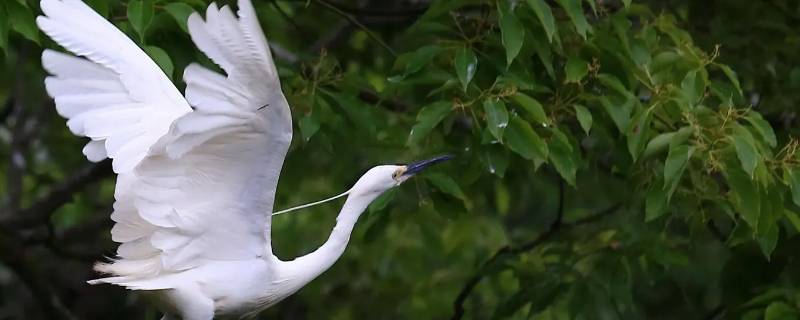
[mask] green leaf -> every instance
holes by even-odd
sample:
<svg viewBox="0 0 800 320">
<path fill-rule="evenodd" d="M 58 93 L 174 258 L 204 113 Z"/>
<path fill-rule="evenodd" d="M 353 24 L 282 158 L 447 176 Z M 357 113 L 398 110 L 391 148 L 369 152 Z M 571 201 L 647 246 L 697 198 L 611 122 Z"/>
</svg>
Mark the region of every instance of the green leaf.
<svg viewBox="0 0 800 320">
<path fill-rule="evenodd" d="M 152 0 L 133 0 L 128 3 L 128 8 L 127 15 L 130 23 L 139 36 L 141 41 L 144 42 L 146 32 L 153 19 L 154 12 L 154 8 Z"/>
<path fill-rule="evenodd" d="M 604 85 L 609 88 L 626 97 L 630 98 L 634 98 L 634 96 L 617 77 L 609 74 L 598 74 L 597 79 Z"/>
<path fill-rule="evenodd" d="M 484 109 L 487 119 L 487 127 L 494 137 L 499 141 L 503 141 L 503 133 L 508 125 L 508 113 L 504 102 L 495 98 L 486 99 L 483 104 Z"/>
<path fill-rule="evenodd" d="M 624 6 L 627 10 L 630 6 L 631 2 L 631 0 L 622 0 Z"/>
<path fill-rule="evenodd" d="M 189 16 L 195 11 L 192 7 L 185 3 L 177 2 L 173 3 L 170 3 L 164 6 L 164 8 L 175 20 L 179 26 L 183 31 L 188 33 L 188 29 L 187 24 Z"/>
<path fill-rule="evenodd" d="M 90 0 L 86 1 L 86 3 L 99 14 L 107 19 L 110 8 L 109 7 L 109 1 L 107 0 Z"/>
<path fill-rule="evenodd" d="M 693 132 L 693 128 L 689 126 L 685 126 L 674 132 L 662 133 L 650 140 L 645 148 L 643 156 L 646 158 L 666 150 L 668 146 L 683 144 L 691 135 Z"/>
<path fill-rule="evenodd" d="M 736 74 L 729 66 L 722 64 L 718 63 L 714 63 L 714 66 L 718 67 L 719 69 L 723 71 L 723 72 L 733 84 L 740 96 L 744 96 L 741 88 L 740 83 Z"/>
<path fill-rule="evenodd" d="M 2 23 L 7 23 L 11 26 L 13 30 L 25 37 L 25 38 L 34 42 L 40 44 L 39 30 L 36 24 L 34 16 L 30 9 L 15 1 L 6 1 L 7 6 L 6 6 L 8 21 Z"/>
<path fill-rule="evenodd" d="M 780 229 L 777 223 L 770 223 L 765 226 L 760 221 L 759 227 L 761 230 L 757 236 L 757 240 L 760 248 L 765 257 L 769 260 L 772 253 L 776 247 L 780 232 Z M 763 217 L 763 211 L 762 214 Z"/>
<path fill-rule="evenodd" d="M 0 6 L 0 49 L 6 49 L 8 45 L 8 39 L 10 27 L 7 12 L 4 6 Z"/>
<path fill-rule="evenodd" d="M 746 128 L 736 125 L 734 129 L 732 136 L 737 155 L 743 168 L 751 178 L 754 176 L 754 172 L 759 160 L 759 154 L 755 146 L 755 142 L 753 136 Z"/>
<path fill-rule="evenodd" d="M 664 190 L 667 190 L 666 198 L 667 203 L 670 201 L 671 197 L 675 190 L 687 165 L 688 161 L 691 157 L 694 151 L 694 147 L 690 147 L 686 145 L 678 145 L 680 146 L 671 147 L 664 165 Z"/>
<path fill-rule="evenodd" d="M 796 213 L 790 210 L 784 210 L 784 215 L 787 219 L 791 223 L 795 230 L 796 231 L 800 231 L 800 216 Z"/>
<path fill-rule="evenodd" d="M 144 50 L 157 64 L 167 76 L 167 77 L 171 79 L 174 71 L 174 66 L 168 54 L 162 49 L 158 47 L 154 46 L 145 46 Z"/>
<path fill-rule="evenodd" d="M 760 214 L 760 195 L 757 187 L 751 178 L 747 174 L 747 173 L 737 166 L 730 166 L 725 170 L 726 180 L 731 190 L 728 196 L 732 197 L 731 201 L 734 205 L 741 216 L 753 229 L 757 228 Z"/>
<path fill-rule="evenodd" d="M 440 172 L 433 172 L 424 175 L 426 179 L 432 183 L 436 188 L 444 193 L 452 196 L 458 199 L 463 200 L 467 200 L 466 196 L 462 190 L 459 186 L 457 182 L 450 177 Z"/>
<path fill-rule="evenodd" d="M 796 206 L 800 206 L 800 169 L 794 168 L 787 168 L 784 174 L 784 179 L 790 187 L 792 199 Z"/>
<path fill-rule="evenodd" d="M 422 108 L 417 116 L 417 123 L 413 126 L 406 144 L 410 146 L 418 144 L 423 138 L 427 137 L 432 130 L 449 114 L 452 109 L 452 104 L 447 101 L 438 101 Z"/>
<path fill-rule="evenodd" d="M 462 90 L 466 93 L 468 85 L 473 78 L 476 72 L 478 64 L 477 58 L 473 51 L 469 48 L 466 47 L 459 50 L 456 54 L 454 63 L 457 75 L 462 85 Z"/>
<path fill-rule="evenodd" d="M 307 114 L 299 120 L 298 125 L 300 129 L 303 139 L 303 141 L 309 141 L 312 136 L 320 129 L 320 122 L 316 118 L 315 114 Z"/>
<path fill-rule="evenodd" d="M 524 28 L 520 22 L 514 14 L 513 10 L 507 0 L 499 0 L 498 3 L 499 23 L 502 37 L 502 43 L 506 50 L 506 58 L 507 66 L 509 66 L 519 53 L 522 47 L 524 40 Z"/>
<path fill-rule="evenodd" d="M 589 68 L 589 64 L 585 61 L 575 57 L 571 57 L 566 61 L 565 71 L 566 75 L 565 82 L 568 83 L 578 83 L 588 74 Z"/>
<path fill-rule="evenodd" d="M 524 109 L 531 117 L 535 122 L 544 125 L 548 125 L 549 121 L 545 113 L 543 106 L 535 99 L 529 96 L 519 92 L 518 91 L 511 99 Z"/>
<path fill-rule="evenodd" d="M 614 99 L 614 102 L 606 96 L 600 96 L 600 103 L 609 115 L 619 131 L 624 134 L 629 124 L 631 111 L 638 100 L 632 99 L 628 99 L 621 103 L 619 99 Z"/>
<path fill-rule="evenodd" d="M 770 304 L 764 311 L 764 320 L 795 320 L 799 319 L 797 310 L 785 303 L 781 301 L 775 301 Z"/>
<path fill-rule="evenodd" d="M 552 43 L 554 35 L 557 33 L 557 29 L 556 22 L 551 9 L 549 5 L 543 0 L 527 0 L 528 4 L 534 12 L 545 31 L 546 32 L 548 41 Z"/>
<path fill-rule="evenodd" d="M 553 135 L 549 145 L 549 151 L 550 161 L 557 171 L 571 186 L 576 187 L 576 173 L 578 164 L 575 158 L 575 153 L 574 148 L 565 134 L 556 128 L 552 128 L 551 131 Z"/>
<path fill-rule="evenodd" d="M 401 75 L 393 76 L 388 79 L 389 82 L 397 82 L 401 81 L 407 77 L 414 74 L 430 63 L 437 54 L 443 49 L 436 45 L 427 45 L 429 46 L 424 46 L 410 53 L 403 54 L 398 60 L 404 63 L 404 70 Z"/>
<path fill-rule="evenodd" d="M 651 187 L 646 196 L 645 203 L 645 221 L 648 222 L 656 219 L 661 216 L 666 212 L 667 196 L 667 192 L 665 192 L 665 188 L 663 186 L 663 180 L 659 179 L 655 185 Z"/>
<path fill-rule="evenodd" d="M 687 74 L 681 83 L 681 91 L 683 95 L 687 102 L 692 106 L 698 102 L 703 96 L 705 92 L 705 81 L 702 76 L 702 74 L 696 70 L 688 72 Z"/>
<path fill-rule="evenodd" d="M 776 136 L 770 124 L 763 118 L 761 114 L 755 111 L 750 110 L 745 118 L 756 130 L 762 138 L 765 143 L 769 146 L 773 148 L 777 146 L 777 141 Z"/>
<path fill-rule="evenodd" d="M 635 162 L 637 160 L 645 145 L 644 143 L 645 139 L 649 133 L 650 124 L 652 117 L 651 108 L 643 108 L 634 116 L 626 133 L 627 139 L 627 145 L 632 158 Z"/>
<path fill-rule="evenodd" d="M 547 145 L 532 128 L 530 124 L 518 117 L 512 117 L 505 133 L 505 139 L 504 143 L 513 151 L 525 158 L 533 161 L 538 164 L 542 163 L 547 159 L 549 151 Z"/>
<path fill-rule="evenodd" d="M 587 136 L 589 133 L 593 124 L 593 119 L 592 115 L 589 110 L 585 107 L 581 105 L 575 104 L 573 106 L 575 110 L 577 118 L 581 127 L 584 131 Z"/>
<path fill-rule="evenodd" d="M 563 7 L 572 21 L 579 35 L 585 39 L 586 39 L 588 33 L 594 32 L 591 26 L 587 21 L 582 7 L 581 0 L 558 0 L 557 2 Z"/>
</svg>

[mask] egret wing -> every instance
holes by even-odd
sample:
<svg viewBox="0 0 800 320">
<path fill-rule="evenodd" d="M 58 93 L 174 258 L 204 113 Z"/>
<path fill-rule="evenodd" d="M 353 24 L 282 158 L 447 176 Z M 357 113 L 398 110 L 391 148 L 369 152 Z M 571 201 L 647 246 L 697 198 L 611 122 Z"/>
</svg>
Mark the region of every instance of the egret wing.
<svg viewBox="0 0 800 320">
<path fill-rule="evenodd" d="M 197 46 L 225 71 L 225 76 L 198 65 L 191 65 L 185 69 L 186 98 L 195 110 L 174 121 L 168 134 L 157 142 L 151 152 L 131 174 L 120 175 L 118 181 L 112 234 L 115 241 L 121 242 L 118 252 L 119 259 L 110 264 L 101 264 L 98 269 L 117 276 L 99 280 L 139 289 L 158 289 L 170 287 L 169 275 L 200 266 L 211 261 L 253 259 L 272 254 L 270 243 L 270 216 L 279 173 L 292 136 L 291 114 L 285 99 L 281 92 L 276 70 L 265 39 L 250 1 L 239 1 L 239 19 L 226 5 L 220 8 L 213 4 L 208 8 L 205 21 L 196 13 L 190 16 L 188 23 L 190 34 Z"/>
<path fill-rule="evenodd" d="M 42 56 L 42 65 L 52 76 L 45 78 L 47 91 L 54 99 L 58 113 L 68 119 L 68 126 L 74 134 L 92 138 L 82 151 L 90 161 L 99 161 L 107 157 L 112 158 L 114 171 L 120 173 L 130 171 L 147 155 L 150 147 L 167 133 L 173 121 L 192 109 L 159 67 L 135 44 L 119 30 L 79 0 L 41 0 L 41 8 L 45 15 L 37 18 L 38 27 L 55 41 L 71 52 L 87 59 L 77 57 L 46 49 Z"/>
</svg>

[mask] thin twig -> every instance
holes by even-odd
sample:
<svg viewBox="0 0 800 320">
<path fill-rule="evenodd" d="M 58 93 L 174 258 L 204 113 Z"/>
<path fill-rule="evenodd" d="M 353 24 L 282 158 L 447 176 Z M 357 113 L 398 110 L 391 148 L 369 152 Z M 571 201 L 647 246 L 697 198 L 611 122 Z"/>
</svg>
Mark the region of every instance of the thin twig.
<svg viewBox="0 0 800 320">
<path fill-rule="evenodd" d="M 559 231 L 567 230 L 572 228 L 599 220 L 616 211 L 621 207 L 621 203 L 614 205 L 595 214 L 575 221 L 567 224 L 563 224 L 564 196 L 564 188 L 563 181 L 560 180 L 559 191 L 559 201 L 557 215 L 546 231 L 530 241 L 519 246 L 514 247 L 507 245 L 497 250 L 466 283 L 456 298 L 453 305 L 454 310 L 451 319 L 456 320 L 463 318 L 465 310 L 464 304 L 481 280 L 488 275 L 490 269 L 502 258 L 521 254 L 534 249 L 551 238 Z"/>
<path fill-rule="evenodd" d="M 317 0 L 313 2 L 321 5 L 344 18 L 354 25 L 358 27 L 364 31 L 372 40 L 376 42 L 389 52 L 393 57 L 398 57 L 395 51 L 379 37 L 375 33 L 360 22 L 352 15 L 342 10 L 336 6 L 324 0 Z"/>
<path fill-rule="evenodd" d="M 74 194 L 82 190 L 87 185 L 112 175 L 111 160 L 106 160 L 102 162 L 90 164 L 80 169 L 71 176 L 61 183 L 57 185 L 45 196 L 37 201 L 32 205 L 24 209 L 22 209 L 16 214 L 3 220 L 1 224 L 12 229 L 27 228 L 38 226 L 47 221 L 58 208 L 72 200 Z"/>
</svg>

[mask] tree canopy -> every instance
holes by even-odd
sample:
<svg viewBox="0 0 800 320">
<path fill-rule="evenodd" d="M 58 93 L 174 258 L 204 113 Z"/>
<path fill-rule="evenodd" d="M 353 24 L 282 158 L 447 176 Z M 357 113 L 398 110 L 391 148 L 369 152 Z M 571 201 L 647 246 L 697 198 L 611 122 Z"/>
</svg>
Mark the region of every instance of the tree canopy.
<svg viewBox="0 0 800 320">
<path fill-rule="evenodd" d="M 331 269 L 295 295 L 261 314 L 264 319 L 689 319 L 800 319 L 800 175 L 798 102 L 800 97 L 800 5 L 796 1 L 582 0 L 363 0 L 252 0 L 271 45 L 296 127 L 279 185 L 275 210 L 320 199 L 345 190 L 367 169 L 378 164 L 408 162 L 440 154 L 454 154 L 455 159 L 380 197 L 360 220 L 345 254 Z M 93 261 L 115 254 L 109 231 L 114 181 L 109 162 L 89 163 L 80 152 L 84 141 L 71 135 L 44 90 L 40 50 L 58 47 L 38 31 L 34 18 L 41 13 L 35 0 L 0 1 L 0 167 L 0 318 L 155 319 L 157 313 L 141 294 L 110 286 L 87 286 Z M 210 0 L 86 0 L 140 45 L 182 90 L 182 70 L 192 62 L 219 69 L 190 43 L 185 20 L 192 11 L 203 12 Z M 285 260 L 313 250 L 326 239 L 341 201 L 274 218 L 273 248 Z"/>
</svg>

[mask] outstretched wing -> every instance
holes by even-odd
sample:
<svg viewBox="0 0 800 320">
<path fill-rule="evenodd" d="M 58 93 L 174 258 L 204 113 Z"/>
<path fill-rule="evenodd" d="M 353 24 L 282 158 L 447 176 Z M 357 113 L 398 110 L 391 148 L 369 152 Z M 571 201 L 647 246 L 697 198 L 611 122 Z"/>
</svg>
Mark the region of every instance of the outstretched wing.
<svg viewBox="0 0 800 320">
<path fill-rule="evenodd" d="M 149 152 L 130 172 L 120 172 L 115 192 L 113 240 L 121 243 L 117 259 L 108 264 L 99 264 L 97 269 L 115 276 L 97 281 L 119 284 L 139 289 L 157 289 L 171 287 L 167 276 L 214 261 L 250 259 L 272 254 L 270 244 L 270 217 L 278 176 L 292 136 L 291 115 L 280 85 L 268 46 L 250 1 L 242 0 L 239 5 L 238 19 L 227 5 L 219 9 L 214 3 L 208 8 L 205 21 L 196 13 L 189 18 L 188 25 L 192 39 L 199 48 L 225 71 L 225 76 L 198 65 L 191 65 L 185 69 L 186 101 L 195 109 L 172 120 L 167 133 L 149 146 Z M 80 1 L 64 0 L 63 4 L 68 6 Z M 49 18 L 60 13 L 46 12 Z"/>
<path fill-rule="evenodd" d="M 82 151 L 90 161 L 99 161 L 107 157 L 112 158 L 115 173 L 128 172 L 146 156 L 150 147 L 168 131 L 172 122 L 182 115 L 192 111 L 186 101 L 157 65 L 125 35 L 79 0 L 42 0 L 41 8 L 45 15 L 38 17 L 37 22 L 40 29 L 68 50 L 87 59 L 79 58 L 46 49 L 42 56 L 43 67 L 52 75 L 45 80 L 48 93 L 54 98 L 58 113 L 68 119 L 68 126 L 74 134 L 92 138 Z"/>
</svg>

